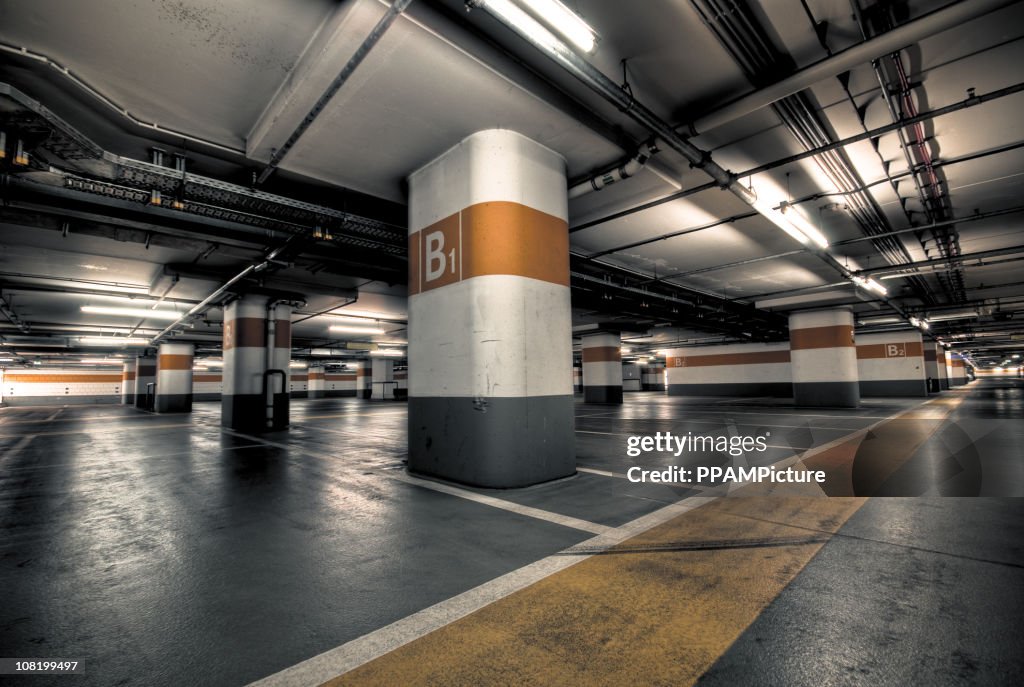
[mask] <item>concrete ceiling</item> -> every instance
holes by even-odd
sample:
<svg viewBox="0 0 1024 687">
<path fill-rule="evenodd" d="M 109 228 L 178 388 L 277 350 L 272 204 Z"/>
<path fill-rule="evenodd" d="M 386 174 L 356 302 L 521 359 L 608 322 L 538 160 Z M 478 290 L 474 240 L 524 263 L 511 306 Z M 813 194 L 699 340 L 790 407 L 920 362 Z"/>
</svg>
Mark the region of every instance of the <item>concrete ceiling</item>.
<svg viewBox="0 0 1024 687">
<path fill-rule="evenodd" d="M 382 0 L 162 0 L 0 1 L 0 79 L 111 156 L 145 160 L 152 145 L 188 155 L 189 172 L 247 188 L 294 131 L 388 8 Z M 827 172 L 821 155 L 783 162 L 807 150 L 790 110 L 767 106 L 697 134 L 691 141 L 767 199 L 789 200 L 828 237 L 835 261 L 854 272 L 913 262 L 916 279 L 881 273 L 893 303 L 874 301 L 847 283 L 838 290 L 859 313 L 928 313 L 967 308 L 983 313 L 981 319 L 936 323 L 934 330 L 984 360 L 984 349 L 1011 344 L 1024 330 L 1024 267 L 1020 207 L 1024 162 L 1024 94 L 1018 92 L 921 122 L 924 146 L 904 147 L 913 130 L 892 130 L 843 146 Z M 403 232 L 404 177 L 470 133 L 493 126 L 514 129 L 565 155 L 573 181 L 621 163 L 650 133 L 481 10 L 465 11 L 460 0 L 414 0 L 331 99 L 260 189 L 365 218 L 391 239 Z M 620 317 L 645 327 L 671 324 L 680 339 L 736 335 L 736 326 L 699 326 L 712 304 L 738 322 L 744 309 L 782 295 L 799 297 L 799 308 L 820 305 L 828 284 L 846 281 L 834 267 L 794 241 L 727 191 L 714 188 L 680 194 L 708 183 L 708 176 L 662 144 L 650 165 L 634 177 L 569 202 L 573 264 L 610 278 L 614 290 L 603 309 L 597 288 L 581 282 L 574 292 L 577 324 Z M 75 284 L 69 291 L 128 284 L 186 306 L 199 300 L 275 244 L 277 234 L 225 221 L 183 221 L 159 209 L 69 191 L 63 174 L 100 174 L 103 163 L 62 162 L 40 150 L 32 170 L 10 168 L 18 189 L 32 189 L 0 214 L 0 288 L 8 310 L 39 335 L 89 326 L 125 326 L 125 322 L 82 317 L 83 295 L 63 295 L 56 286 Z M 667 0 L 625 4 L 611 0 L 569 2 L 601 35 L 590 62 L 669 123 L 683 126 L 770 82 L 860 43 L 887 20 L 898 26 L 958 3 L 944 0 L 747 0 L 740 11 L 707 17 L 712 0 Z M 1024 82 L 1024 4 L 1017 1 L 906 46 L 898 52 L 914 109 L 922 114 Z M 329 309 L 357 298 L 349 307 L 388 315 L 398 323 L 384 338 L 404 338 L 404 290 L 394 252 L 375 259 L 374 245 L 333 243 L 327 253 L 308 245 L 263 284 L 305 297 L 295 339 L 308 347 L 344 344 L 328 335 Z M 837 141 L 894 123 L 871 62 L 812 82 L 800 95 L 823 140 Z M 751 66 L 747 44 L 728 45 L 719 38 L 742 16 L 775 65 Z M 672 297 L 645 321 L 635 291 L 653 284 Z M 23 107 L 0 97 L 0 121 L 13 131 L 26 127 Z M 863 237 L 954 219 L 941 230 L 898 233 L 887 248 Z M 921 201 L 925 158 L 932 165 L 940 199 L 926 210 Z M 881 70 L 891 89 L 895 62 L 883 57 Z M 0 334 L 12 341 L 25 333 L 6 321 Z M 201 325 L 216 331 L 220 311 L 212 309 Z M 860 192 L 838 184 L 835 165 Z M 950 250 L 968 258 L 951 263 L 942 255 Z M 781 321 L 765 309 L 763 323 Z M 986 328 L 1007 333 L 986 339 Z"/>
</svg>

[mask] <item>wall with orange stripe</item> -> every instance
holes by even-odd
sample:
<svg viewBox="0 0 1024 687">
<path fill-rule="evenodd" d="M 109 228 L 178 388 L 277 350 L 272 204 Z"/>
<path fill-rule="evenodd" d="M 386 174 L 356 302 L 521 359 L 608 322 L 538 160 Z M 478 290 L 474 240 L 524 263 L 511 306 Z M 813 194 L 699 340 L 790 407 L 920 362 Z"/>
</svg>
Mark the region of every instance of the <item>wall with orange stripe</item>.
<svg viewBox="0 0 1024 687">
<path fill-rule="evenodd" d="M 61 404 L 121 403 L 122 372 L 119 368 L 115 370 L 52 369 L 40 370 L 6 370 L 0 373 L 0 401 L 5 405 L 38 405 Z"/>
<path fill-rule="evenodd" d="M 926 396 L 927 392 L 923 340 L 919 332 L 904 331 L 900 332 L 856 335 L 857 362 L 860 394 L 867 397 Z"/>
<path fill-rule="evenodd" d="M 681 348 L 668 351 L 666 358 L 666 373 L 669 395 L 754 396 L 792 397 L 793 393 L 789 343 L 783 342 L 769 344 L 761 343 L 720 345 L 714 346 Z"/>
</svg>

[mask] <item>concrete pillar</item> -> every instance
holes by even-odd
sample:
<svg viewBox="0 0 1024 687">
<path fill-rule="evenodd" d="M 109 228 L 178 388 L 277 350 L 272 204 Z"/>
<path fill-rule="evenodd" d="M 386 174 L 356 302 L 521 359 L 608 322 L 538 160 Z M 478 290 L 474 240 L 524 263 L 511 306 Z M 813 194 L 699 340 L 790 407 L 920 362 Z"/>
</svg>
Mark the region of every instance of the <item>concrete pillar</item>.
<svg viewBox="0 0 1024 687">
<path fill-rule="evenodd" d="M 408 390 L 408 373 L 407 369 L 394 370 L 395 390 L 395 395 L 396 399 L 402 400 L 407 398 Z"/>
<path fill-rule="evenodd" d="M 600 332 L 582 336 L 582 356 L 584 401 L 590 403 L 622 404 L 623 399 L 623 374 L 620 349 L 620 334 Z"/>
<path fill-rule="evenodd" d="M 570 299 L 565 161 L 560 155 L 510 130 L 490 130 L 475 133 L 410 176 L 409 385 L 409 470 L 485 487 L 518 487 L 571 475 L 575 472 Z"/>
<path fill-rule="evenodd" d="M 312 366 L 307 369 L 308 379 L 308 398 L 312 399 L 326 397 L 326 377 L 325 368 L 318 366 Z"/>
<path fill-rule="evenodd" d="M 854 342 L 852 310 L 847 309 L 833 309 L 792 313 L 789 320 L 791 368 L 792 372 L 794 399 L 797 406 L 858 407 L 860 398 L 856 347 Z"/>
<path fill-rule="evenodd" d="M 193 396 L 193 362 L 194 348 L 193 344 L 161 343 L 158 350 L 156 395 L 154 409 L 157 413 L 191 412 Z"/>
<path fill-rule="evenodd" d="M 948 380 L 951 388 L 967 384 L 966 367 L 966 363 L 960 354 L 948 351 L 945 354 Z"/>
<path fill-rule="evenodd" d="M 363 399 L 371 399 L 372 389 L 372 370 L 370 360 L 362 360 L 357 362 L 356 377 L 356 396 Z"/>
<path fill-rule="evenodd" d="M 373 391 L 372 397 L 376 399 L 394 399 L 394 385 L 393 360 L 376 358 L 371 359 L 371 380 Z"/>
<path fill-rule="evenodd" d="M 940 344 L 933 341 L 924 341 L 923 346 L 923 355 L 925 367 L 925 374 L 927 379 L 935 380 L 939 391 L 948 389 L 949 387 L 946 375 L 944 352 Z"/>
<path fill-rule="evenodd" d="M 574 394 L 580 394 L 583 390 L 582 367 L 573 365 L 573 390 Z"/>
<path fill-rule="evenodd" d="M 271 406 L 270 429 L 276 431 L 285 429 L 290 425 L 291 329 L 291 318 L 292 308 L 291 304 L 275 303 L 268 311 L 268 333 L 272 331 L 268 368 L 279 371 L 268 376 L 268 402 Z"/>
<path fill-rule="evenodd" d="M 288 425 L 289 402 L 290 316 L 291 308 L 286 305 L 269 306 L 268 298 L 264 296 L 247 295 L 231 302 L 224 310 L 222 426 L 245 432 L 253 432 L 285 429 Z"/>
<path fill-rule="evenodd" d="M 157 358 L 149 357 L 138 357 L 136 361 L 135 394 L 135 407 L 152 411 L 154 400 L 157 366 Z"/>
<path fill-rule="evenodd" d="M 135 399 L 136 360 L 131 360 L 123 362 L 121 390 L 121 403 L 127 405 L 135 405 Z"/>
</svg>

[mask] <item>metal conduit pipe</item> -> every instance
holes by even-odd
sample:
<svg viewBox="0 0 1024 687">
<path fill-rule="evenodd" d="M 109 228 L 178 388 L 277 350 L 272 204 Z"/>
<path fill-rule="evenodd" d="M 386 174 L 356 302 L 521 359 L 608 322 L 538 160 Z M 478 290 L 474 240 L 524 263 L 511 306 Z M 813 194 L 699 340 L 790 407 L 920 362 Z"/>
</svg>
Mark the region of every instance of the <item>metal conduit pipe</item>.
<svg viewBox="0 0 1024 687">
<path fill-rule="evenodd" d="M 394 21 L 406 8 L 412 0 L 395 0 L 343 67 L 307 114 L 281 147 L 274 152 L 270 160 L 257 179 L 257 183 L 263 183 L 278 166 L 299 139 L 322 112 L 327 105 L 386 32 Z"/>
<path fill-rule="evenodd" d="M 687 135 L 694 136 L 730 122 L 807 88 L 818 82 L 835 76 L 926 38 L 1013 4 L 1017 0 L 962 0 L 932 12 L 885 33 L 844 50 L 800 70 L 789 77 L 738 99 L 684 126 Z"/>
<path fill-rule="evenodd" d="M 0 43 L 0 51 L 34 60 L 48 66 L 109 108 L 113 110 L 132 124 L 141 128 L 159 132 L 179 140 L 183 140 L 235 156 L 245 157 L 245 150 L 225 145 L 171 128 L 142 120 L 101 92 L 66 67 L 46 55 L 21 47 Z"/>
<path fill-rule="evenodd" d="M 642 145 L 636 155 L 620 165 L 608 171 L 594 176 L 584 181 L 571 186 L 568 190 L 568 198 L 573 199 L 594 191 L 598 191 L 609 185 L 633 176 L 643 168 L 649 160 L 658 150 L 654 143 L 649 142 Z"/>
<path fill-rule="evenodd" d="M 551 34 L 543 35 L 529 32 L 509 22 L 485 0 L 467 0 L 467 7 L 482 8 L 530 44 L 552 59 L 579 80 L 685 158 L 692 166 L 705 172 L 722 188 L 728 190 L 749 205 L 753 205 L 757 199 L 756 194 L 739 183 L 734 175 L 713 161 L 709 153 L 690 143 L 670 125 L 620 87 L 603 73 L 574 52 L 566 45 Z"/>
<path fill-rule="evenodd" d="M 839 149 L 860 141 L 871 139 L 901 128 L 909 124 L 926 121 L 1024 91 L 1024 82 L 984 94 L 971 96 L 962 101 L 873 129 L 818 147 L 779 159 L 739 172 L 736 176 L 743 178 L 793 163 L 833 150 Z M 692 195 L 715 187 L 715 183 L 706 183 L 665 196 L 570 228 L 570 233 L 576 232 Z M 956 160 L 935 163 L 936 167 Z"/>
</svg>

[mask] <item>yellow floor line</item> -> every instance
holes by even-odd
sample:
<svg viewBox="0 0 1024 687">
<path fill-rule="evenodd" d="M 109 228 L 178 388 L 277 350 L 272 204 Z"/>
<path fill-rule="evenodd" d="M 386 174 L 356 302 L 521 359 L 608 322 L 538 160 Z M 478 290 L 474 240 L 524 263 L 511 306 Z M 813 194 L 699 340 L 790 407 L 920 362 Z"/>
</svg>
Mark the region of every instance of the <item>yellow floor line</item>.
<svg viewBox="0 0 1024 687">
<path fill-rule="evenodd" d="M 847 497 L 822 498 L 820 487 L 780 489 L 768 484 L 748 484 L 719 499 L 640 534 L 324 683 L 329 686 L 352 685 L 690 685 L 695 683 L 794 578 L 867 499 Z M 878 424 L 860 436 L 818 453 L 797 467 L 811 469 L 830 468 L 830 477 L 841 476 L 865 439 L 888 443 L 889 468 L 880 468 L 883 477 L 910 458 L 963 399 L 959 396 L 934 400 Z"/>
</svg>

